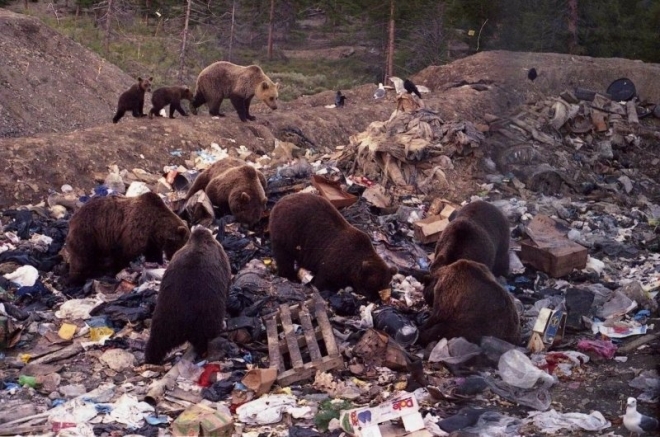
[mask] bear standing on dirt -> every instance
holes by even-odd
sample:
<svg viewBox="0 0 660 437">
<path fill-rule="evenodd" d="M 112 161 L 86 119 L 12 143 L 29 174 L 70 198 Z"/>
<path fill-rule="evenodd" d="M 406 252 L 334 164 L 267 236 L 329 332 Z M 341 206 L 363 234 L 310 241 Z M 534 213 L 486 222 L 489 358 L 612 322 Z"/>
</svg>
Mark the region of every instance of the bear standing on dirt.
<svg viewBox="0 0 660 437">
<path fill-rule="evenodd" d="M 266 208 L 267 198 L 265 193 L 266 179 L 262 173 L 241 160 L 233 158 L 226 158 L 216 162 L 197 177 L 187 193 L 186 200 L 199 190 L 204 190 L 211 203 L 216 209 L 218 216 L 232 214 L 238 222 L 252 226 L 260 220 Z"/>
<path fill-rule="evenodd" d="M 151 83 L 153 77 L 143 80 L 140 76 L 137 83 L 120 95 L 116 114 L 113 118 L 113 123 L 117 123 L 124 115 L 127 111 L 131 111 L 134 117 L 143 117 L 147 115 L 143 112 L 144 104 L 144 98 L 145 92 L 151 92 Z"/>
<path fill-rule="evenodd" d="M 156 89 L 152 94 L 151 102 L 153 106 L 149 113 L 149 117 L 160 116 L 160 112 L 165 106 L 169 105 L 169 118 L 174 118 L 174 110 L 178 111 L 183 116 L 189 116 L 182 107 L 181 104 L 181 100 L 185 100 L 192 101 L 192 93 L 188 86 L 173 86 L 171 87 L 164 87 Z"/>
<path fill-rule="evenodd" d="M 468 341 L 479 344 L 482 336 L 490 335 L 517 345 L 521 341 L 519 316 L 516 310 L 513 300 L 507 291 L 500 285 L 487 267 L 480 263 L 468 260 L 460 260 L 451 264 L 438 268 L 436 272 L 435 296 L 431 316 L 420 330 L 419 342 L 423 345 L 444 338 L 464 337 Z"/>
<path fill-rule="evenodd" d="M 231 282 L 230 264 L 226 253 L 207 228 L 195 226 L 186 245 L 174 255 L 163 276 L 156 306 L 152 320 L 150 333 L 145 352 L 145 362 L 149 364 L 160 364 L 169 351 L 187 341 L 191 343 L 199 355 L 206 354 L 209 341 L 219 336 L 223 329 L 227 298 Z"/>
<path fill-rule="evenodd" d="M 207 66 L 199 75 L 196 82 L 196 89 L 192 105 L 192 112 L 197 115 L 197 108 L 206 103 L 209 108 L 209 114 L 213 116 L 225 116 L 219 110 L 222 102 L 225 98 L 229 98 L 241 121 L 253 120 L 257 119 L 249 113 L 250 104 L 254 96 L 262 101 L 273 110 L 277 109 L 278 91 L 278 84 L 273 83 L 265 74 L 260 67 L 255 65 L 245 66 L 236 65 L 229 62 L 220 61 Z"/>
<path fill-rule="evenodd" d="M 293 281 L 298 281 L 295 263 L 300 267 L 310 270 L 314 277 L 313 283 L 317 288 L 334 291 L 347 286 L 352 286 L 354 290 L 372 300 L 378 299 L 378 291 L 388 288 L 393 275 L 397 273 L 396 267 L 390 267 L 377 255 L 367 234 L 350 225 L 328 200 L 320 196 L 307 193 L 297 193 L 286 196 L 279 200 L 271 211 L 269 228 L 273 253 L 276 262 L 279 275 Z"/>
<path fill-rule="evenodd" d="M 71 284 L 80 284 L 90 277 L 99 276 L 106 272 L 114 274 L 126 266 L 139 255 L 144 254 L 147 261 L 163 263 L 163 250 L 169 259 L 185 244 L 189 236 L 189 231 L 185 222 L 169 209 L 157 194 L 149 192 L 133 198 L 112 196 L 93 198 L 80 208 L 71 218 L 65 247 L 69 258 L 69 280 Z"/>
<path fill-rule="evenodd" d="M 453 218 L 442 233 L 436 245 L 435 252 L 435 257 L 430 267 L 431 274 L 424 291 L 424 296 L 429 306 L 433 305 L 434 272 L 440 267 L 448 265 L 462 259 L 472 260 L 483 264 L 497 276 L 506 276 L 509 272 L 509 249 L 510 233 L 508 221 L 502 212 L 495 206 L 487 202 L 479 200 L 468 204 L 458 210 Z"/>
</svg>

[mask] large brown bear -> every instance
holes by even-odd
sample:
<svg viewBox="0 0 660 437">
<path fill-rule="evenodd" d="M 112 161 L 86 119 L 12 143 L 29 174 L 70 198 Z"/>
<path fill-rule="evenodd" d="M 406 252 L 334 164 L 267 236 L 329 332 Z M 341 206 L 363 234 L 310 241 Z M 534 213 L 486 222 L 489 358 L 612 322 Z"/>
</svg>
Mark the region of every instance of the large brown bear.
<svg viewBox="0 0 660 437">
<path fill-rule="evenodd" d="M 200 190 L 205 190 L 210 181 L 221 174 L 230 169 L 241 166 L 246 165 L 245 161 L 235 158 L 228 158 L 218 160 L 209 167 L 199 174 L 188 191 L 185 200 L 189 199 L 195 193 Z M 259 180 L 265 192 L 267 188 L 267 182 L 264 175 L 259 171 L 257 171 Z"/>
<path fill-rule="evenodd" d="M 435 257 L 430 267 L 431 275 L 427 278 L 424 296 L 429 306 L 433 305 L 433 290 L 435 283 L 434 272 L 440 267 L 451 264 L 460 259 L 472 260 L 486 265 L 496 276 L 506 276 L 509 272 L 509 249 L 510 233 L 508 221 L 502 212 L 495 206 L 487 202 L 479 200 L 470 203 L 459 209 L 441 235 L 436 245 L 435 252 Z"/>
<path fill-rule="evenodd" d="M 513 300 L 509 294 L 497 281 L 489 269 L 483 264 L 468 260 L 460 260 L 437 269 L 436 274 L 437 281 L 434 290 L 434 302 L 431 317 L 420 330 L 419 342 L 423 345 L 444 338 L 463 337 L 467 340 L 478 344 L 482 336 L 488 335 L 497 337 L 516 345 L 521 341 L 519 316 L 516 310 Z"/>
<path fill-rule="evenodd" d="M 164 87 L 156 89 L 152 94 L 152 109 L 150 110 L 149 117 L 160 116 L 160 112 L 165 106 L 169 105 L 169 118 L 174 118 L 174 113 L 176 109 L 182 116 L 189 116 L 182 107 L 181 104 L 181 100 L 185 100 L 192 101 L 193 96 L 191 90 L 186 86 L 173 86 L 171 87 Z"/>
<path fill-rule="evenodd" d="M 197 108 L 206 103 L 209 108 L 209 114 L 213 116 L 225 116 L 219 110 L 221 103 L 225 98 L 229 98 L 241 121 L 256 120 L 249 112 L 250 103 L 255 95 L 273 110 L 277 109 L 278 91 L 278 85 L 272 82 L 258 65 L 242 66 L 223 61 L 218 61 L 204 68 L 197 78 L 195 95 L 192 104 L 192 112 L 197 115 Z"/>
<path fill-rule="evenodd" d="M 393 275 L 397 272 L 396 267 L 390 267 L 377 255 L 367 234 L 350 225 L 328 200 L 320 196 L 307 193 L 298 193 L 285 196 L 277 202 L 271 212 L 269 227 L 273 255 L 276 262 L 279 275 L 293 281 L 298 281 L 296 266 L 308 269 L 314 276 L 313 283 L 317 288 L 334 291 L 347 286 L 353 287 L 355 291 L 373 300 L 377 299 L 379 291 L 388 288 Z"/>
<path fill-rule="evenodd" d="M 131 111 L 134 117 L 144 117 L 144 100 L 145 92 L 151 92 L 151 83 L 153 77 L 144 80 L 140 77 L 138 77 L 138 82 L 132 86 L 128 90 L 121 94 L 118 101 L 118 105 L 116 113 L 113 119 L 113 123 L 117 123 L 124 115 L 127 111 Z"/>
<path fill-rule="evenodd" d="M 223 329 L 227 298 L 231 282 L 230 264 L 226 253 L 207 228 L 195 226 L 186 245 L 174 255 L 163 276 L 156 306 L 152 320 L 150 333 L 145 352 L 145 362 L 151 364 L 159 364 L 170 350 L 188 341 L 192 344 L 198 354 L 202 355 L 207 352 L 209 342 L 220 335 Z"/>
<path fill-rule="evenodd" d="M 68 234 L 66 238 L 66 249 L 69 259 L 69 280 L 71 284 L 80 284 L 90 277 L 98 276 L 104 273 L 115 273 L 125 267 L 139 255 L 144 254 L 147 261 L 162 263 L 163 250 L 169 259 L 184 245 L 190 235 L 186 223 L 169 209 L 157 194 L 150 192 L 134 198 L 112 196 L 93 198 L 80 208 L 70 220 Z"/>
</svg>

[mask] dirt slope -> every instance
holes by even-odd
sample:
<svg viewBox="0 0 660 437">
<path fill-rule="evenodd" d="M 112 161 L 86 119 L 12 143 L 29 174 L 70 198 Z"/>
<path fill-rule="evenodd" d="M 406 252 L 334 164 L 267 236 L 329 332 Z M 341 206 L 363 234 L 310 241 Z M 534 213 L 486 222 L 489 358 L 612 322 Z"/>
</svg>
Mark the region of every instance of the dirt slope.
<svg viewBox="0 0 660 437">
<path fill-rule="evenodd" d="M 15 13 L 0 8 L 0 96 L 0 137 L 22 137 L 45 132 L 65 132 L 96 125 L 110 120 L 116 107 L 118 95 L 135 81 L 118 68 L 84 47 L 45 25 L 38 19 Z"/>
</svg>

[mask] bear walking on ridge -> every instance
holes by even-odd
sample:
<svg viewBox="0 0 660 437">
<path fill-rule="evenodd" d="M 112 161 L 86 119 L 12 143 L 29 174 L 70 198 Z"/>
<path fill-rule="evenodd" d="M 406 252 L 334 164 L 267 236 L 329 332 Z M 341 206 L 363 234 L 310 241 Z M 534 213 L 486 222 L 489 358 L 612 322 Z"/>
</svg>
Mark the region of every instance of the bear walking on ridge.
<svg viewBox="0 0 660 437">
<path fill-rule="evenodd" d="M 191 90 L 186 86 L 173 86 L 171 87 L 162 87 L 155 90 L 152 94 L 151 102 L 153 106 L 149 113 L 149 117 L 160 116 L 160 112 L 165 106 L 169 105 L 169 118 L 173 119 L 175 110 L 179 112 L 183 116 L 189 116 L 182 107 L 181 104 L 181 100 L 185 100 L 192 101 L 193 96 Z"/>
<path fill-rule="evenodd" d="M 132 115 L 137 118 L 147 116 L 144 113 L 144 98 L 145 92 L 151 92 L 151 83 L 153 76 L 143 80 L 141 77 L 138 77 L 138 82 L 130 87 L 128 90 L 121 94 L 118 101 L 118 105 L 116 113 L 113 119 L 113 123 L 117 123 L 124 115 L 127 111 L 131 111 Z"/>
<path fill-rule="evenodd" d="M 199 355 L 204 355 L 207 351 L 209 342 L 220 335 L 223 330 L 228 292 L 231 284 L 231 274 L 229 260 L 224 250 L 207 228 L 195 226 L 186 245 L 175 253 L 164 274 L 151 324 L 150 334 L 145 351 L 145 362 L 149 364 L 160 364 L 169 351 L 187 341 L 191 343 Z"/>
<path fill-rule="evenodd" d="M 389 288 L 393 274 L 397 273 L 396 267 L 389 267 L 376 252 L 367 234 L 350 225 L 328 200 L 320 196 L 307 193 L 298 193 L 285 196 L 276 203 L 271 212 L 269 227 L 273 256 L 277 264 L 278 274 L 292 281 L 298 281 L 296 265 L 309 270 L 314 276 L 313 283 L 317 288 L 334 291 L 350 285 L 357 292 L 372 300 L 378 299 L 378 291 Z"/>
<path fill-rule="evenodd" d="M 163 251 L 169 259 L 184 245 L 189 236 L 189 230 L 185 222 L 169 209 L 157 194 L 150 192 L 134 198 L 112 196 L 93 198 L 80 208 L 71 218 L 65 244 L 69 260 L 69 280 L 71 284 L 82 284 L 86 279 L 108 273 L 114 274 L 126 266 L 139 255 L 144 254 L 147 261 L 163 263 Z"/>
<path fill-rule="evenodd" d="M 478 344 L 483 336 L 493 336 L 517 345 L 521 341 L 519 316 L 511 296 L 497 281 L 489 269 L 483 264 L 468 260 L 460 260 L 437 269 L 432 312 L 429 319 L 420 330 L 419 343 L 423 345 L 444 338 L 464 337 L 468 341 Z"/>
<path fill-rule="evenodd" d="M 253 120 L 257 119 L 249 113 L 249 108 L 254 95 L 272 109 L 277 109 L 278 91 L 278 84 L 272 82 L 259 66 L 254 65 L 246 66 L 240 66 L 226 61 L 218 61 L 204 68 L 198 76 L 196 83 L 196 89 L 191 109 L 193 114 L 197 114 L 197 108 L 206 103 L 209 109 L 209 114 L 213 116 L 225 116 L 219 110 L 222 102 L 225 98 L 229 98 L 241 121 Z"/>
<path fill-rule="evenodd" d="M 484 264 L 497 276 L 506 276 L 509 272 L 509 252 L 510 233 L 508 220 L 498 208 L 488 202 L 479 200 L 468 204 L 456 211 L 455 215 L 442 233 L 436 245 L 435 252 L 435 257 L 430 267 L 431 274 L 424 291 L 424 297 L 429 306 L 433 305 L 433 290 L 435 283 L 434 272 L 440 267 L 451 264 L 461 259 L 471 260 Z"/>
</svg>

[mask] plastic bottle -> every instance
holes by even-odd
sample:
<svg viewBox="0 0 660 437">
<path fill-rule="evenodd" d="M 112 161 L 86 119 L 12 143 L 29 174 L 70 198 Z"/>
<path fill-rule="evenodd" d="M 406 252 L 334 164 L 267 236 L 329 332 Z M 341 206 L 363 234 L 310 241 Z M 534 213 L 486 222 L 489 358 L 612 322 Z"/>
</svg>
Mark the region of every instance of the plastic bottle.
<svg viewBox="0 0 660 437">
<path fill-rule="evenodd" d="M 498 366 L 500 376 L 504 382 L 515 387 L 528 389 L 533 387 L 539 379 L 550 387 L 556 381 L 553 377 L 547 373 L 533 365 L 529 358 L 523 353 L 515 348 L 504 353 L 500 358 Z"/>
<path fill-rule="evenodd" d="M 390 306 L 384 306 L 377 309 L 373 312 L 373 321 L 375 329 L 383 331 L 404 347 L 411 345 L 417 340 L 419 333 L 417 328 L 407 317 L 400 313 L 394 308 Z"/>
</svg>

